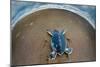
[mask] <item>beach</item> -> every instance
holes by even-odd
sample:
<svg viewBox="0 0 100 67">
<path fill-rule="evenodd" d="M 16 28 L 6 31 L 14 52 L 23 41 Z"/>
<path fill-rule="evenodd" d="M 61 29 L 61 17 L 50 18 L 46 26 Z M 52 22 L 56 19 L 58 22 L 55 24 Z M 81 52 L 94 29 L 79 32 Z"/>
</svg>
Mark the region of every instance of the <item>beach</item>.
<svg viewBox="0 0 100 67">
<path fill-rule="evenodd" d="M 48 9 L 44 10 L 38 11 L 29 15 L 28 15 L 19 21 L 11 32 L 12 33 L 11 42 L 12 48 L 11 46 L 12 52 L 12 64 L 15 65 L 21 65 L 38 64 L 46 64 L 59 63 L 76 62 L 91 61 L 95 61 L 96 59 L 96 43 L 95 39 L 96 37 L 95 30 L 89 23 L 89 22 L 80 16 L 68 11 L 57 9 Z M 62 56 L 57 55 L 56 59 L 54 60 L 53 61 L 48 59 L 48 57 L 51 51 L 50 42 L 51 38 L 49 34 L 48 36 L 47 30 L 55 30 L 53 29 L 64 30 L 66 31 L 65 36 L 66 40 L 68 37 L 69 41 L 69 44 L 68 44 L 70 48 L 73 48 L 73 51 L 71 55 L 69 57 L 67 54 L 63 54 Z"/>
</svg>

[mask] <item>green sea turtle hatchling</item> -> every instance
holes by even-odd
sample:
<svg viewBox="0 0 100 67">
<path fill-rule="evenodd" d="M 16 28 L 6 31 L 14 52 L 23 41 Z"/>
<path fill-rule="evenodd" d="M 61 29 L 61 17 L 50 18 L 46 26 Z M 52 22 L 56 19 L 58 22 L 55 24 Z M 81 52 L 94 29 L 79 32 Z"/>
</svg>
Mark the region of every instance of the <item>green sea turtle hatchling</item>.
<svg viewBox="0 0 100 67">
<path fill-rule="evenodd" d="M 49 31 L 50 30 L 46 31 L 50 34 L 51 38 L 51 47 L 52 51 L 49 56 L 49 57 L 51 60 L 55 60 L 56 56 L 59 55 L 61 56 L 62 55 L 65 53 L 69 55 L 70 54 L 71 54 L 73 49 L 68 47 L 68 41 L 65 37 L 64 35 L 66 32 L 64 30 L 60 31 L 57 30 Z"/>
</svg>

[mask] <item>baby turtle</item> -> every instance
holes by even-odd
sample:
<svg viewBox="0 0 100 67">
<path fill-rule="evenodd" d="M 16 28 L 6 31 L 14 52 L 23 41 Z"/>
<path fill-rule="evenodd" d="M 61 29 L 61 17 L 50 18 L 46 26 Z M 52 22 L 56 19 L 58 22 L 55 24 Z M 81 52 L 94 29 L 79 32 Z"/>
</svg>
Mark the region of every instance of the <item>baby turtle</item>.
<svg viewBox="0 0 100 67">
<path fill-rule="evenodd" d="M 50 31 L 49 30 L 47 31 L 51 36 L 51 47 L 52 51 L 49 56 L 49 57 L 51 60 L 55 60 L 56 56 L 56 55 L 60 55 L 60 56 L 64 54 L 64 53 L 68 54 L 68 55 L 72 53 L 72 48 L 69 48 L 68 45 L 68 41 L 65 37 L 64 35 L 66 32 L 64 30 L 60 31 L 56 30 Z"/>
</svg>

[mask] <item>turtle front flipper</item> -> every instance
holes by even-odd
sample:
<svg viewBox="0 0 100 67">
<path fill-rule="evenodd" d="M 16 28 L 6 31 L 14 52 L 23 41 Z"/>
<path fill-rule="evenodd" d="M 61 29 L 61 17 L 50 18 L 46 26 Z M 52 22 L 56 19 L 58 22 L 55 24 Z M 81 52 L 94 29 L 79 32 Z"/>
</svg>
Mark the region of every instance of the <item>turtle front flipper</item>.
<svg viewBox="0 0 100 67">
<path fill-rule="evenodd" d="M 53 35 L 51 31 L 49 30 L 47 30 L 47 33 L 52 36 Z"/>
</svg>

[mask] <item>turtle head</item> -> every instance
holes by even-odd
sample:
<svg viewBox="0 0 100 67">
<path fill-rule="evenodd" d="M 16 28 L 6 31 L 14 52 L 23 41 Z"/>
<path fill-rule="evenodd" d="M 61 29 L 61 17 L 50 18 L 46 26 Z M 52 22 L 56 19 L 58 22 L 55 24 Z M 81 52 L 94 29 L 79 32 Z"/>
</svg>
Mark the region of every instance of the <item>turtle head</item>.
<svg viewBox="0 0 100 67">
<path fill-rule="evenodd" d="M 47 33 L 52 36 L 54 35 L 52 34 L 59 34 L 59 31 L 56 29 L 52 30 L 54 31 L 48 30 L 47 29 Z"/>
</svg>

